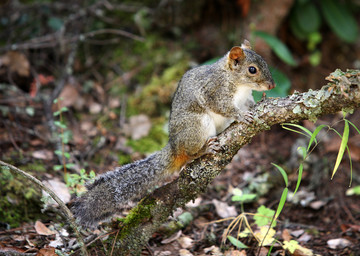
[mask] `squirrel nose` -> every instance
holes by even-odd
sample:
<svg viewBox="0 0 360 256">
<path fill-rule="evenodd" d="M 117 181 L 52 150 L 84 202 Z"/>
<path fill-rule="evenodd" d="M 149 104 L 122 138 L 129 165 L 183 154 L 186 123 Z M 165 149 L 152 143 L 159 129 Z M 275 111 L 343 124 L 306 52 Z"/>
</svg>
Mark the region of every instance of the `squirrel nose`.
<svg viewBox="0 0 360 256">
<path fill-rule="evenodd" d="M 276 86 L 275 82 L 273 81 L 272 81 L 268 83 L 268 88 L 269 90 L 275 88 Z"/>
</svg>

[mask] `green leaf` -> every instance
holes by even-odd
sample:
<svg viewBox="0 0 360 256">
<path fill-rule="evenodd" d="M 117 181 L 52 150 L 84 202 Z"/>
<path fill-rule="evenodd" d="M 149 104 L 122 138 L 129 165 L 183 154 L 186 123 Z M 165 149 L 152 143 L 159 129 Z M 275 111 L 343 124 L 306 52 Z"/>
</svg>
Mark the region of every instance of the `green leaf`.
<svg viewBox="0 0 360 256">
<path fill-rule="evenodd" d="M 232 201 L 245 202 L 253 201 L 257 196 L 258 195 L 254 194 L 249 193 L 251 194 L 236 195 L 232 196 Z"/>
<path fill-rule="evenodd" d="M 63 169 L 63 166 L 61 165 L 55 165 L 54 168 L 55 172 L 56 171 Z"/>
<path fill-rule="evenodd" d="M 75 164 L 71 163 L 67 163 L 66 166 L 68 169 L 73 169 L 75 166 Z"/>
<path fill-rule="evenodd" d="M 287 174 L 283 168 L 274 163 L 271 164 L 276 167 L 280 172 L 282 175 L 285 182 L 286 187 L 288 187 L 288 178 Z"/>
<path fill-rule="evenodd" d="M 51 17 L 51 19 L 50 17 L 47 23 L 49 27 L 55 31 L 59 30 L 61 29 L 63 25 L 63 21 L 60 19 L 55 17 Z"/>
<path fill-rule="evenodd" d="M 350 43 L 354 43 L 358 38 L 359 34 L 359 30 L 357 22 L 352 13 L 348 10 L 346 5 L 342 4 L 341 1 L 335 0 L 320 0 L 320 4 L 324 17 L 330 28 L 334 31 L 337 36 L 346 42 Z"/>
<path fill-rule="evenodd" d="M 294 192 L 293 195 L 295 195 L 300 185 L 302 177 L 303 169 L 303 164 L 301 163 L 299 167 L 299 171 L 298 176 L 296 187 Z"/>
<path fill-rule="evenodd" d="M 309 1 L 303 4 L 296 4 L 294 8 L 293 13 L 291 17 L 298 26 L 298 27 L 303 33 L 307 35 L 314 32 L 318 31 L 321 25 L 321 17 L 313 1 Z"/>
<path fill-rule="evenodd" d="M 244 244 L 240 241 L 239 240 L 232 236 L 227 236 L 227 237 L 232 244 L 238 248 L 243 249 L 250 248 Z"/>
<path fill-rule="evenodd" d="M 291 53 L 285 44 L 283 43 L 277 38 L 265 32 L 261 31 L 256 31 L 255 30 L 254 35 L 259 37 L 263 39 L 271 48 L 278 57 L 287 64 L 291 66 L 297 66 L 297 63 L 293 57 Z"/>
<path fill-rule="evenodd" d="M 185 212 L 183 213 L 177 217 L 180 223 L 183 227 L 188 225 L 192 222 L 194 218 L 192 214 L 189 212 Z"/>
<path fill-rule="evenodd" d="M 347 196 L 358 195 L 360 195 L 360 185 L 356 186 L 347 190 L 346 193 Z"/>
<path fill-rule="evenodd" d="M 60 150 L 55 150 L 54 153 L 59 156 L 62 156 L 63 154 L 64 153 Z"/>
<path fill-rule="evenodd" d="M 284 241 L 283 249 L 287 250 L 291 253 L 293 254 L 295 251 L 295 250 L 299 248 L 299 246 L 298 242 L 294 240 L 289 240 L 291 241 Z"/>
<path fill-rule="evenodd" d="M 343 155 L 347 146 L 349 135 L 349 124 L 347 120 L 343 120 L 345 121 L 344 132 L 343 132 L 341 144 L 339 149 L 336 161 L 332 174 L 331 179 L 333 178 L 338 168 L 343 157 Z"/>
<path fill-rule="evenodd" d="M 321 130 L 326 127 L 329 127 L 326 125 L 319 125 L 314 131 L 311 136 L 308 146 L 307 150 L 308 152 L 313 142 L 315 142 L 316 145 L 317 143 L 316 137 Z"/>
<path fill-rule="evenodd" d="M 59 127 L 60 128 L 66 129 L 67 127 L 65 124 L 59 121 L 54 121 L 55 126 Z"/>
<path fill-rule="evenodd" d="M 257 213 L 258 214 L 254 215 L 255 224 L 259 227 L 265 226 L 269 224 L 271 221 L 275 213 L 275 211 L 266 207 L 263 205 L 257 209 Z M 272 227 L 276 226 L 276 221 L 274 221 L 271 226 Z"/>
<path fill-rule="evenodd" d="M 238 196 L 242 196 L 243 195 L 243 191 L 242 190 L 238 188 L 234 188 L 232 191 L 232 194 Z"/>
<path fill-rule="evenodd" d="M 348 120 L 349 124 L 352 125 L 355 130 L 360 134 L 360 132 L 358 128 L 357 128 L 355 124 L 354 124 Z"/>
<path fill-rule="evenodd" d="M 286 187 L 283 191 L 278 207 L 276 212 L 274 220 L 275 219 L 277 219 L 281 212 L 285 204 L 287 197 L 288 192 L 288 188 Z"/>
<path fill-rule="evenodd" d="M 314 66 L 314 67 L 319 65 L 321 61 L 322 55 L 320 51 L 318 50 L 316 51 L 314 51 L 309 57 L 309 61 L 312 66 Z"/>
<path fill-rule="evenodd" d="M 96 175 L 94 171 L 92 171 L 94 170 L 90 171 L 90 178 L 92 179 L 96 177 Z"/>
<path fill-rule="evenodd" d="M 33 117 L 35 113 L 35 109 L 32 107 L 27 107 L 26 106 L 25 111 L 29 116 Z"/>
</svg>

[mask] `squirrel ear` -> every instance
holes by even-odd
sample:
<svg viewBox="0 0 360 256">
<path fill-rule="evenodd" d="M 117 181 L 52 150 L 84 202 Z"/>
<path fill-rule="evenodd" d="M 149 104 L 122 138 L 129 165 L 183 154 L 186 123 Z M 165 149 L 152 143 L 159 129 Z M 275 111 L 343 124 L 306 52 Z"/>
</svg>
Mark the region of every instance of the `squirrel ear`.
<svg viewBox="0 0 360 256">
<path fill-rule="evenodd" d="M 245 58 L 245 56 L 244 52 L 242 48 L 238 46 L 236 46 L 231 49 L 229 54 L 229 58 L 233 60 L 237 60 Z"/>
<path fill-rule="evenodd" d="M 251 50 L 251 45 L 249 41 L 245 39 L 242 45 L 240 46 L 243 48 L 245 48 Z"/>
</svg>

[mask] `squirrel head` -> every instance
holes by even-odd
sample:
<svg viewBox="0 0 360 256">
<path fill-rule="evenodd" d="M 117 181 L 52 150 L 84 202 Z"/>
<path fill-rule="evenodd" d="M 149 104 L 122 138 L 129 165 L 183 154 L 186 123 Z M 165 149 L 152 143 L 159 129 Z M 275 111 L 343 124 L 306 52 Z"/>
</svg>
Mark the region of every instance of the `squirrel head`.
<svg viewBox="0 0 360 256">
<path fill-rule="evenodd" d="M 275 84 L 267 64 L 262 57 L 252 50 L 249 41 L 245 40 L 241 46 L 234 46 L 228 54 L 227 60 L 228 66 L 233 73 L 233 77 L 232 81 L 237 84 L 241 86 L 247 86 L 254 90 L 260 91 L 269 90 L 275 87 Z"/>
</svg>

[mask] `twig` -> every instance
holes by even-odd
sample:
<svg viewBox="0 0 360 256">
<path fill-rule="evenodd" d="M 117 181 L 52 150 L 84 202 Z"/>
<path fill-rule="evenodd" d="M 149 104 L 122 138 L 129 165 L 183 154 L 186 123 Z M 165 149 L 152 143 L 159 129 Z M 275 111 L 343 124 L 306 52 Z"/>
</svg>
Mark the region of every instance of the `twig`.
<svg viewBox="0 0 360 256">
<path fill-rule="evenodd" d="M 71 212 L 65 204 L 52 190 L 45 186 L 42 182 L 31 175 L 16 167 L 10 164 L 4 162 L 0 160 L 0 164 L 4 166 L 6 166 L 16 173 L 21 175 L 28 179 L 43 190 L 47 192 L 51 197 L 53 199 L 58 203 L 60 208 L 66 217 L 69 222 L 70 226 L 72 227 L 75 232 L 77 240 L 81 248 L 82 254 L 84 255 L 88 255 L 84 242 L 80 234 L 79 230 L 77 226 L 74 218 Z"/>
</svg>

